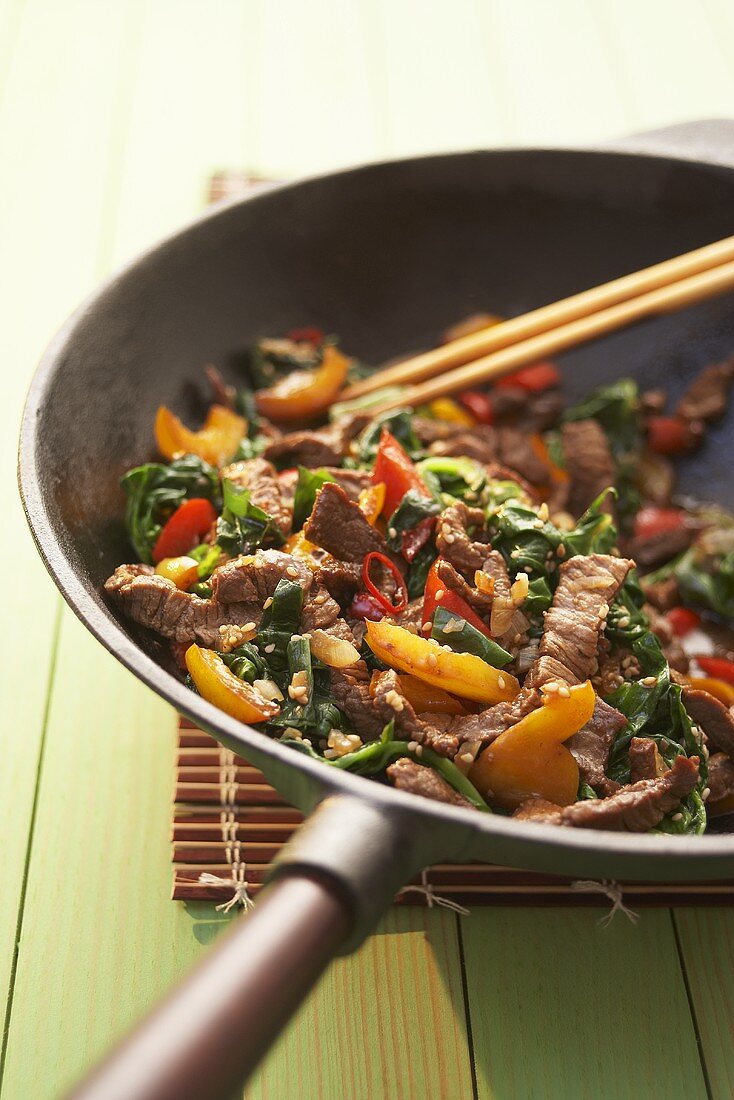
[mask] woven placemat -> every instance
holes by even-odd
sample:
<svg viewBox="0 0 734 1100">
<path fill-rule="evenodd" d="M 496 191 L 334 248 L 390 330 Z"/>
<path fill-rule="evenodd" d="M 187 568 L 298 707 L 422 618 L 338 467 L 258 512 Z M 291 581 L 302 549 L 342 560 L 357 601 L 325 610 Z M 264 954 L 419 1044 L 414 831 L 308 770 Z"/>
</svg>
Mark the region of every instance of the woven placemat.
<svg viewBox="0 0 734 1100">
<path fill-rule="evenodd" d="M 217 743 L 210 735 L 180 719 L 172 831 L 172 857 L 174 866 L 173 899 L 178 900 L 206 900 L 236 904 L 256 897 L 277 854 L 303 820 L 301 813 L 288 805 L 257 768 Z M 396 903 L 468 908 L 485 905 L 588 905 L 626 907 L 734 904 L 734 881 L 687 884 L 627 883 L 598 883 L 481 863 L 432 865 L 396 896 Z"/>
<path fill-rule="evenodd" d="M 302 821 L 301 812 L 289 806 L 267 782 L 261 772 L 182 718 L 180 722 L 172 832 L 173 900 L 212 900 L 226 907 L 248 904 L 262 887 L 273 859 Z M 595 882 L 479 863 L 435 865 L 397 894 L 396 903 L 446 906 L 459 910 L 480 905 L 569 905 L 626 907 L 734 904 L 734 882 L 683 884 L 632 883 L 626 884 Z M 271 186 L 273 182 L 239 171 L 216 172 L 209 181 L 208 200 L 213 203 L 236 198 Z"/>
</svg>

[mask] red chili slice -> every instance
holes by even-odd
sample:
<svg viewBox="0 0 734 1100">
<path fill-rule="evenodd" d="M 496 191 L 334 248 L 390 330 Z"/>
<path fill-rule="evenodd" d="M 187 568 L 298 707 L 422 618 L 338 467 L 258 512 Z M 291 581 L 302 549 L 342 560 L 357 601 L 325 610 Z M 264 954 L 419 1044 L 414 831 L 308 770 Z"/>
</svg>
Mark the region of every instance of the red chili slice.
<svg viewBox="0 0 734 1100">
<path fill-rule="evenodd" d="M 532 393 L 539 393 L 550 388 L 560 385 L 560 374 L 558 369 L 552 362 L 544 361 L 518 370 L 497 380 L 494 386 L 501 387 L 511 386 L 522 388 Z"/>
<path fill-rule="evenodd" d="M 476 390 L 461 391 L 457 396 L 458 400 L 474 417 L 478 423 L 489 425 L 493 424 L 494 414 L 491 400 L 487 394 L 482 391 Z"/>
<path fill-rule="evenodd" d="M 404 579 L 399 569 L 387 556 L 379 552 L 370 552 L 364 559 L 362 574 L 363 581 L 367 590 L 387 613 L 400 613 L 408 606 L 408 594 Z M 375 560 L 380 562 L 392 575 L 395 581 L 397 590 L 396 595 L 401 596 L 400 603 L 392 604 L 380 591 L 372 581 L 369 575 L 370 565 Z"/>
</svg>

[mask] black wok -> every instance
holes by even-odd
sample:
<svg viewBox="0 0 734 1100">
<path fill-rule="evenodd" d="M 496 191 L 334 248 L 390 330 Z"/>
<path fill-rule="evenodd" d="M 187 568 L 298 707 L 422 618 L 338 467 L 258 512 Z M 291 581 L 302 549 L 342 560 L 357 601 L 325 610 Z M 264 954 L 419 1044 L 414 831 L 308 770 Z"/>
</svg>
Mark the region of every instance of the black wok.
<svg viewBox="0 0 734 1100">
<path fill-rule="evenodd" d="M 67 601 L 98 639 L 132 671 L 182 712 L 257 765 L 285 797 L 311 817 L 279 859 L 272 884 L 252 917 L 238 923 L 178 994 L 78 1094 L 88 1097 L 202 1097 L 223 1095 L 248 1072 L 334 953 L 351 950 L 369 933 L 399 887 L 424 866 L 441 859 L 477 859 L 568 875 L 666 881 L 729 878 L 734 870 L 734 837 L 724 834 L 685 838 L 618 835 L 529 824 L 434 803 L 314 762 L 230 718 L 191 692 L 166 667 L 158 644 L 118 618 L 102 597 L 102 582 L 130 553 L 122 521 L 121 474 L 151 453 L 151 425 L 161 402 L 192 419 L 202 411 L 192 382 L 207 361 L 232 371 L 238 351 L 260 336 L 311 323 L 339 333 L 346 348 L 368 361 L 379 361 L 437 341 L 442 328 L 476 309 L 515 314 L 734 233 L 734 122 L 693 124 L 631 140 L 618 151 L 499 151 L 437 156 L 369 166 L 288 186 L 215 210 L 139 258 L 107 284 L 71 318 L 47 351 L 31 386 L 20 441 L 20 481 L 27 514 L 40 552 Z M 729 297 L 640 326 L 564 356 L 565 383 L 572 396 L 623 373 L 677 395 L 695 369 L 734 351 L 734 311 Z M 734 417 L 727 419 L 683 472 L 682 489 L 734 506 Z"/>
</svg>

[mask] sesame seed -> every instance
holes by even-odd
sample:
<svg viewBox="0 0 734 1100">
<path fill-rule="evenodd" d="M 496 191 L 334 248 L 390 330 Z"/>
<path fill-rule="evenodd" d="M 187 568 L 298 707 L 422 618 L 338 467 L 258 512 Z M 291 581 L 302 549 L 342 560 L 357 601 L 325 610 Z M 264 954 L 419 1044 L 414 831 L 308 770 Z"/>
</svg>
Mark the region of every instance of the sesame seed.
<svg viewBox="0 0 734 1100">
<path fill-rule="evenodd" d="M 418 744 L 415 750 L 415 754 L 420 757 L 422 756 L 423 748 L 422 744 Z"/>
<path fill-rule="evenodd" d="M 541 690 L 548 694 L 556 694 L 559 690 L 559 683 L 555 681 L 551 681 L 542 686 Z"/>
<path fill-rule="evenodd" d="M 705 801 L 710 797 L 711 791 L 709 787 L 705 787 L 701 793 L 702 800 Z"/>
<path fill-rule="evenodd" d="M 543 521 L 547 521 L 549 518 L 549 509 L 548 504 L 543 502 L 538 509 L 538 514 L 539 518 Z"/>
<path fill-rule="evenodd" d="M 289 565 L 285 571 L 289 577 L 294 578 L 298 576 L 298 571 L 295 566 Z"/>
<path fill-rule="evenodd" d="M 397 531 L 395 527 L 390 527 L 387 532 L 389 537 L 393 539 L 397 537 Z"/>
<path fill-rule="evenodd" d="M 618 621 L 618 626 L 623 629 L 627 628 L 630 624 L 630 620 L 629 616 L 622 616 Z"/>
<path fill-rule="evenodd" d="M 418 746 L 418 743 L 413 740 L 408 743 L 408 750 L 412 752 L 414 752 Z"/>
<path fill-rule="evenodd" d="M 327 601 L 327 596 L 325 593 L 321 593 L 317 595 L 313 599 L 314 604 L 318 605 L 322 605 Z"/>
<path fill-rule="evenodd" d="M 454 543 L 456 538 L 455 534 L 451 532 L 447 532 L 442 536 L 445 542 L 450 545 Z"/>
<path fill-rule="evenodd" d="M 506 688 L 507 684 L 505 677 L 500 674 L 497 679 L 497 684 L 500 690 L 504 690 Z"/>
<path fill-rule="evenodd" d="M 438 600 L 442 599 L 446 594 L 445 589 L 440 588 L 435 591 L 435 599 Z"/>
<path fill-rule="evenodd" d="M 682 812 L 678 812 L 672 816 L 672 821 L 676 822 L 682 820 L 683 818 L 683 814 Z"/>
<path fill-rule="evenodd" d="M 646 687 L 651 687 L 657 685 L 657 677 L 651 675 L 645 677 L 640 680 L 641 684 Z"/>
<path fill-rule="evenodd" d="M 608 614 L 610 609 L 608 604 L 605 602 L 600 605 L 599 610 L 599 618 L 604 619 Z"/>
<path fill-rule="evenodd" d="M 263 608 L 265 610 L 267 609 L 272 605 L 273 601 L 273 597 L 271 596 L 264 601 Z"/>
<path fill-rule="evenodd" d="M 424 633 L 429 633 L 431 630 L 432 624 L 428 621 L 427 621 L 423 623 L 421 628 Z"/>
<path fill-rule="evenodd" d="M 465 753 L 460 754 L 459 760 L 460 758 L 463 762 L 471 764 L 474 760 L 474 755 L 470 752 L 465 752 Z"/>
<path fill-rule="evenodd" d="M 570 689 L 568 685 L 564 684 L 559 684 L 558 691 L 559 697 L 564 698 L 570 698 Z"/>
<path fill-rule="evenodd" d="M 556 553 L 559 558 L 565 557 L 566 551 L 564 544 L 559 544 L 558 549 L 557 547 Z"/>
<path fill-rule="evenodd" d="M 438 659 L 436 655 L 432 653 L 429 653 L 426 658 L 426 664 L 428 669 L 432 670 L 438 668 Z"/>
<path fill-rule="evenodd" d="M 275 651 L 276 645 L 275 647 L 275 643 L 270 643 L 270 644 L 264 647 L 264 652 L 268 654 L 270 654 Z"/>
<path fill-rule="evenodd" d="M 257 629 L 256 624 L 253 620 L 243 625 L 243 631 L 249 632 L 253 631 Z"/>
</svg>

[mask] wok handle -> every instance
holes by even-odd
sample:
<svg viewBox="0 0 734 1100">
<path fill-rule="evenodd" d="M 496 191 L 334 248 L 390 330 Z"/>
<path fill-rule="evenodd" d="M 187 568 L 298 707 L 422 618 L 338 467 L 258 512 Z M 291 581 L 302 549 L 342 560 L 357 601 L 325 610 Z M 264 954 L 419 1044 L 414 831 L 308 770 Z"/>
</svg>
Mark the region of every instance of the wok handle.
<svg viewBox="0 0 734 1100">
<path fill-rule="evenodd" d="M 708 119 L 682 123 L 617 139 L 605 144 L 604 149 L 615 151 L 668 156 L 734 167 L 734 119 Z"/>
<path fill-rule="evenodd" d="M 232 1096 L 252 1070 L 344 942 L 353 921 L 349 906 L 334 884 L 304 873 L 277 880 L 260 899 L 250 916 L 239 919 L 181 985 L 100 1066 L 72 1095 L 75 1100 L 212 1100 Z"/>
<path fill-rule="evenodd" d="M 334 956 L 354 949 L 376 924 L 398 890 L 427 861 L 425 851 L 416 841 L 415 821 L 366 800 L 336 794 L 323 800 L 281 853 L 272 871 L 272 881 L 249 915 L 238 919 L 179 987 L 71 1094 L 70 1100 L 225 1100 L 243 1083 Z"/>
</svg>

